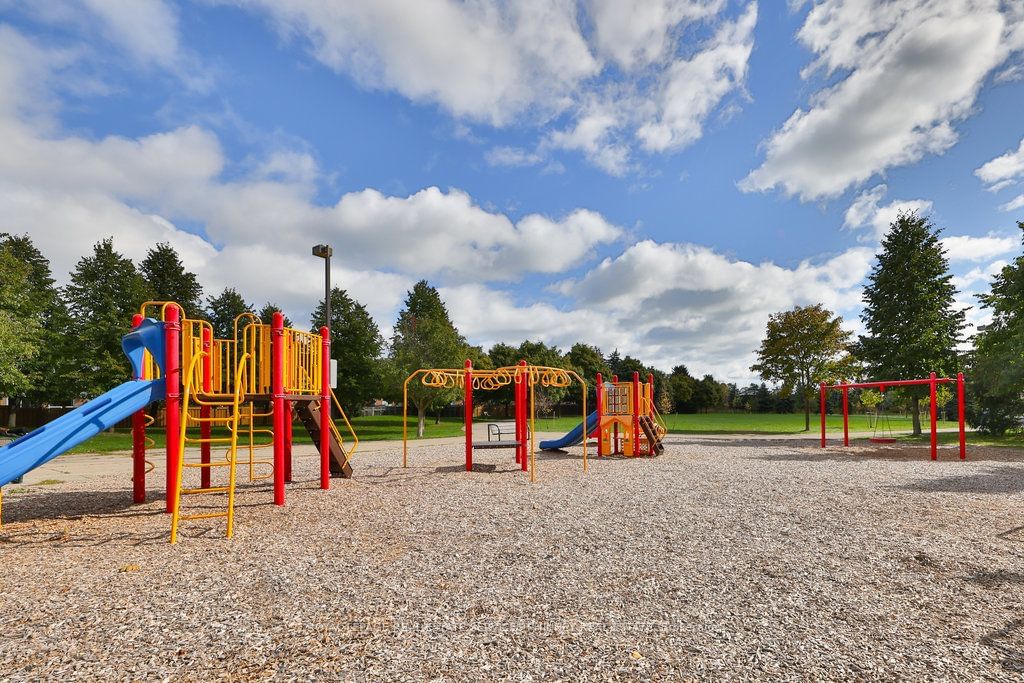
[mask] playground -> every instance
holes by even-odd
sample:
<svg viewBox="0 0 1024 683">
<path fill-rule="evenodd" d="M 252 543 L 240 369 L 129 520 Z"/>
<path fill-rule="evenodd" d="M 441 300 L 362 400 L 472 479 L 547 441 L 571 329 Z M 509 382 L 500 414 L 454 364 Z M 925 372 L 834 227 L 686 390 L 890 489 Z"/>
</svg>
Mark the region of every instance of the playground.
<svg viewBox="0 0 1024 683">
<path fill-rule="evenodd" d="M 578 678 L 594 671 L 634 678 L 724 678 L 743 670 L 756 677 L 983 678 L 1024 670 L 1024 628 L 1015 607 L 1024 596 L 1024 580 L 1015 568 L 1024 529 L 1012 521 L 1024 495 L 1018 449 L 968 445 L 961 409 L 949 422 L 938 420 L 937 385 L 954 384 L 963 406 L 963 376 L 888 381 L 929 387 L 929 420 L 926 440 L 908 443 L 878 432 L 860 433 L 861 417 L 848 412 L 846 384 L 820 386 L 822 408 L 828 391 L 842 392 L 842 415 L 821 415 L 820 430 L 805 434 L 672 433 L 678 418 L 659 414 L 653 374 L 594 378 L 595 405 L 588 405 L 589 381 L 572 370 L 525 362 L 494 368 L 420 368 L 404 379 L 405 412 L 410 391 L 449 391 L 463 415 L 455 436 L 414 440 L 403 414 L 401 440 L 363 440 L 332 392 L 329 329 L 313 333 L 286 327 L 279 312 L 267 324 L 250 315 L 238 316 L 232 338 L 215 339 L 208 323 L 190 317 L 174 302 L 148 302 L 121 343 L 134 378 L 0 449 L 0 480 L 5 490 L 0 541 L 5 563 L 0 666 L 13 680 L 174 678 L 217 673 L 229 678 Z M 579 416 L 538 421 L 535 395 L 548 387 L 579 393 Z M 132 422 L 131 451 L 107 454 L 67 453 L 127 418 Z M 489 392 L 506 392 L 513 410 L 509 420 L 478 419 L 474 403 Z M 153 440 L 153 406 L 165 405 L 165 439 Z"/>
<path fill-rule="evenodd" d="M 580 446 L 538 455 L 542 481 L 531 485 L 507 450 L 477 451 L 474 472 L 465 472 L 461 438 L 412 442 L 408 468 L 401 468 L 401 443 L 383 442 L 361 446 L 356 476 L 319 489 L 319 455 L 313 446 L 296 446 L 287 506 L 269 504 L 269 483 L 239 487 L 235 538 L 227 542 L 220 526 L 183 525 L 178 545 L 167 544 L 167 518 L 160 498 L 134 507 L 126 493 L 127 454 L 108 472 L 91 471 L 88 456 L 66 456 L 37 471 L 6 505 L 2 550 L 5 560 L 0 666 L 10 679 L 185 678 L 200 670 L 240 679 L 333 677 L 472 679 L 527 675 L 537 678 L 575 678 L 595 670 L 626 677 L 727 677 L 743 670 L 755 677 L 1002 678 L 1024 667 L 1024 636 L 1017 607 L 1024 598 L 1024 581 L 1015 567 L 1024 534 L 1016 521 L 1023 493 L 1018 450 L 972 448 L 967 462 L 959 461 L 955 445 L 940 448 L 937 462 L 928 461 L 928 446 L 821 448 L 815 441 L 779 437 L 669 435 L 661 458 L 594 457 L 583 473 Z M 31 485 L 45 478 L 64 478 L 63 484 Z"/>
</svg>

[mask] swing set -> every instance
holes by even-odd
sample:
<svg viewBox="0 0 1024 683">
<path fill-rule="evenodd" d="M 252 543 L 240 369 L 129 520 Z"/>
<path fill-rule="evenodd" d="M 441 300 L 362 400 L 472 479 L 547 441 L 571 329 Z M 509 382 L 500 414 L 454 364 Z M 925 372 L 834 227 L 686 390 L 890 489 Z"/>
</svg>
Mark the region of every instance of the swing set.
<svg viewBox="0 0 1024 683">
<path fill-rule="evenodd" d="M 920 379 L 866 382 L 860 383 L 840 383 L 832 385 L 820 383 L 820 402 L 821 434 L 820 438 L 821 448 L 826 448 L 826 402 L 828 390 L 838 390 L 842 392 L 842 399 L 844 446 L 849 446 L 849 399 L 848 394 L 850 389 L 878 389 L 880 393 L 884 393 L 886 388 L 927 385 L 929 389 L 930 419 L 930 438 L 931 460 L 937 460 L 937 416 L 938 412 L 937 389 L 938 384 L 955 384 L 957 393 L 959 440 L 959 454 L 961 461 L 966 459 L 964 374 L 959 372 L 955 378 L 937 377 L 933 371 L 927 379 Z M 895 443 L 890 427 L 887 435 L 878 436 L 879 426 L 877 415 L 873 435 L 869 440 L 873 443 Z M 885 423 L 888 427 L 888 417 Z"/>
</svg>

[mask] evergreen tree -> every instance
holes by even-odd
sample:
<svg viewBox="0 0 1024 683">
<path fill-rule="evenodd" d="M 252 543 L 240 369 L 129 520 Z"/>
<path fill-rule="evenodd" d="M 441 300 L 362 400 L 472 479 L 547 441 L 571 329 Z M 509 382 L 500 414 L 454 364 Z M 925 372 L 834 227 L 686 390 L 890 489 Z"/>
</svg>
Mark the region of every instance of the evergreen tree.
<svg viewBox="0 0 1024 683">
<path fill-rule="evenodd" d="M 345 290 L 335 287 L 331 290 L 331 357 L 338 361 L 338 385 L 335 392 L 343 408 L 351 415 L 371 399 L 380 396 L 380 359 L 384 343 L 379 328 L 364 306 L 349 296 Z M 314 333 L 326 324 L 325 301 L 321 300 L 315 310 L 311 320 Z"/>
<path fill-rule="evenodd" d="M 208 297 L 207 302 L 207 317 L 212 325 L 215 338 L 222 339 L 233 339 L 235 334 L 235 321 L 238 316 L 247 313 L 254 313 L 252 306 L 245 302 L 244 298 L 233 288 L 225 288 L 219 295 Z M 240 321 L 239 335 L 244 327 L 244 321 Z"/>
<path fill-rule="evenodd" d="M 274 313 L 281 310 L 279 306 L 272 302 L 267 302 L 256 315 L 262 323 L 271 326 Z M 294 326 L 291 320 L 285 315 L 283 315 L 283 325 L 287 328 L 293 328 Z M 312 331 L 319 332 L 319 326 L 318 326 Z M 332 305 L 332 318 L 336 317 L 334 314 Z M 324 313 L 320 312 L 319 315 L 322 320 L 323 314 Z M 323 305 L 321 301 L 321 307 Z"/>
<path fill-rule="evenodd" d="M 189 317 L 197 317 L 201 315 L 202 289 L 195 274 L 186 270 L 176 250 L 169 243 L 158 243 L 148 251 L 146 257 L 141 263 L 139 269 L 149 286 L 152 299 L 159 301 L 174 301 L 181 305 Z"/>
<path fill-rule="evenodd" d="M 992 321 L 976 334 L 968 380 L 969 384 L 967 416 L 972 426 L 989 433 L 1000 434 L 1018 426 L 1024 412 L 1024 290 L 1024 254 L 1002 269 L 993 279 L 989 292 L 978 296 L 982 308 L 991 312 Z M 1018 222 L 1018 227 L 1024 232 L 1024 222 Z"/>
<path fill-rule="evenodd" d="M 621 376 L 620 372 L 622 365 L 622 357 L 617 348 L 607 357 L 607 364 L 610 375 L 607 379 L 611 380 L 611 375 Z"/>
<path fill-rule="evenodd" d="M 945 251 L 939 239 L 940 233 L 929 220 L 914 213 L 901 213 L 882 242 L 882 247 L 863 293 L 864 307 L 861 318 L 868 333 L 859 338 L 857 356 L 866 363 L 869 376 L 877 380 L 923 378 L 933 371 L 940 375 L 955 374 L 959 366 L 956 348 L 960 341 L 966 312 L 958 309 L 954 299 L 956 292 L 949 269 Z M 905 389 L 911 398 L 914 435 L 921 434 L 920 401 L 928 392 L 927 386 Z"/>
<path fill-rule="evenodd" d="M 566 355 L 565 359 L 569 367 L 579 374 L 588 384 L 588 406 L 596 406 L 596 377 L 598 373 L 602 374 L 604 380 L 610 380 L 612 373 L 605 360 L 601 351 L 598 347 L 576 342 Z"/>
<path fill-rule="evenodd" d="M 73 361 L 67 378 L 77 393 L 95 397 L 126 379 L 130 371 L 130 366 L 121 349 L 121 337 L 130 330 L 132 316 L 150 296 L 148 285 L 131 260 L 114 250 L 112 239 L 108 238 L 96 244 L 92 255 L 79 260 L 64 291 L 70 317 L 72 344 L 65 346 L 65 352 L 72 354 Z"/>
<path fill-rule="evenodd" d="M 839 380 L 853 372 L 853 360 L 848 351 L 852 333 L 842 330 L 842 319 L 819 304 L 800 307 L 770 316 L 764 339 L 758 351 L 758 362 L 751 366 L 751 371 L 756 372 L 765 380 L 782 383 L 782 395 L 798 394 L 803 400 L 805 419 L 805 431 L 810 429 L 811 406 L 819 382 Z"/>
<path fill-rule="evenodd" d="M 408 292 L 404 308 L 400 313 L 395 325 L 390 347 L 391 366 L 403 380 L 415 370 L 426 368 L 462 368 L 468 350 L 466 342 L 455 327 L 437 290 L 422 279 Z M 457 397 L 458 391 L 453 389 L 443 390 L 426 387 L 417 381 L 409 384 L 409 399 L 416 407 L 418 416 L 417 436 L 422 437 L 424 433 L 426 412 L 430 407 L 447 405 Z"/>
</svg>

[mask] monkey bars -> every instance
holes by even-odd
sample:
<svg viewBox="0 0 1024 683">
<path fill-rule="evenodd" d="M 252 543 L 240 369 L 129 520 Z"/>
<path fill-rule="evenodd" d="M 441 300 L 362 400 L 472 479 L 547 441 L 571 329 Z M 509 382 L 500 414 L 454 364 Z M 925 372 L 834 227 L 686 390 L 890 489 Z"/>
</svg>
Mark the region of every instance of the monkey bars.
<svg viewBox="0 0 1024 683">
<path fill-rule="evenodd" d="M 848 393 L 850 389 L 869 389 L 878 388 L 883 394 L 886 388 L 929 385 L 930 421 L 930 438 L 931 460 L 937 460 L 937 384 L 956 384 L 957 394 L 959 437 L 959 453 L 961 461 L 966 459 L 964 378 L 962 371 L 955 378 L 937 377 L 933 371 L 927 379 L 919 379 L 865 382 L 856 383 L 820 384 L 821 448 L 826 448 L 826 398 L 829 390 L 841 390 L 842 396 L 844 446 L 849 446 L 849 422 Z"/>
</svg>

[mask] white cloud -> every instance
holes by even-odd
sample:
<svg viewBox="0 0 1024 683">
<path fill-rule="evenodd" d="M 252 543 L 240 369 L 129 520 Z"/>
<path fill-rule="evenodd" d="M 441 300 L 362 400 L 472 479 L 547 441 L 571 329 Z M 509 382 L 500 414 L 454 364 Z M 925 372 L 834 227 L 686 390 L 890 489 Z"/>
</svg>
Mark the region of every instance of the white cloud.
<svg viewBox="0 0 1024 683">
<path fill-rule="evenodd" d="M 662 243 L 644 240 L 627 248 L 620 256 L 606 259 L 581 279 L 561 282 L 558 291 L 576 301 L 578 307 L 614 319 L 632 321 L 633 338 L 622 346 L 635 355 L 666 366 L 681 359 L 699 370 L 735 378 L 748 378 L 752 356 L 759 343 L 769 314 L 796 306 L 820 302 L 832 309 L 848 315 L 859 307 L 861 282 L 868 272 L 875 252 L 868 248 L 853 248 L 821 263 L 803 262 L 791 269 L 768 262 L 757 264 L 731 259 L 708 248 L 692 244 Z"/>
<path fill-rule="evenodd" d="M 90 54 L 101 65 L 100 72 L 108 70 L 112 64 L 119 64 L 126 55 L 135 66 L 159 68 L 172 74 L 189 89 L 203 91 L 208 90 L 214 83 L 213 73 L 203 65 L 194 53 L 183 46 L 181 41 L 177 7 L 166 0 L 48 0 L 40 3 L 23 3 L 17 9 L 25 16 L 36 22 L 72 28 L 80 34 L 80 42 L 62 40 L 62 48 Z"/>
<path fill-rule="evenodd" d="M 1024 178 L 1024 138 L 1022 138 L 1018 148 L 988 161 L 975 171 L 975 175 L 987 185 L 994 185 L 1006 181 L 1014 181 Z"/>
<path fill-rule="evenodd" d="M 1024 207 L 1024 194 L 1022 194 L 1004 204 L 1000 205 L 1000 209 L 1007 212 L 1015 210 Z"/>
<path fill-rule="evenodd" d="M 869 228 L 868 232 L 861 236 L 861 241 L 880 241 L 888 231 L 891 225 L 901 213 L 916 213 L 922 216 L 930 213 L 933 205 L 931 201 L 922 199 L 906 200 L 895 200 L 884 206 L 879 206 L 887 191 L 887 185 L 880 184 L 859 194 L 850 205 L 844 215 L 844 228 L 855 230 Z"/>
<path fill-rule="evenodd" d="M 1006 260 L 998 259 L 984 266 L 977 266 L 966 273 L 958 276 L 954 276 L 952 282 L 957 289 L 962 292 L 978 284 L 986 284 L 1008 264 Z"/>
<path fill-rule="evenodd" d="M 487 163 L 493 166 L 508 167 L 522 167 L 538 165 L 544 161 L 544 157 L 540 154 L 536 152 L 531 152 L 521 148 L 505 146 L 501 146 L 489 149 L 485 156 Z"/>
<path fill-rule="evenodd" d="M 980 262 L 1015 251 L 1019 245 L 1019 240 L 1012 237 L 1003 237 L 992 232 L 985 236 L 948 236 L 941 239 L 941 243 L 946 250 L 948 259 L 952 262 L 961 261 Z"/>
<path fill-rule="evenodd" d="M 178 21 L 176 11 L 162 0 L 82 0 L 84 5 L 103 21 L 108 38 L 121 45 L 131 54 L 141 61 L 154 63 L 169 68 L 175 67 L 181 58 L 178 31 Z"/>
<path fill-rule="evenodd" d="M 595 46 L 600 53 L 609 57 L 621 68 L 628 71 L 642 68 L 663 60 L 673 48 L 672 28 L 678 25 L 712 17 L 723 9 L 724 0 L 593 0 L 587 4 L 587 11 L 593 21 Z"/>
<path fill-rule="evenodd" d="M 535 0 L 459 2 L 455 0 L 358 0 L 328 4 L 315 0 L 237 0 L 237 4 L 266 13 L 284 37 L 306 41 L 316 59 L 332 69 L 347 74 L 366 87 L 393 90 L 414 101 L 438 104 L 456 117 L 499 127 L 527 123 L 543 128 L 536 150 L 511 156 L 507 147 L 490 151 L 488 161 L 494 165 L 517 166 L 542 163 L 555 150 L 579 151 L 593 164 L 616 176 L 631 170 L 630 156 L 637 145 L 650 152 L 676 151 L 702 136 L 704 122 L 730 93 L 743 89 L 757 14 L 757 3 L 750 0 L 735 19 L 725 18 L 725 0 L 675 0 L 617 1 Z M 714 28 L 711 38 L 701 39 L 695 29 L 706 24 Z M 583 30 L 579 17 L 589 18 L 594 30 Z"/>
<path fill-rule="evenodd" d="M 1024 44 L 1020 12 L 997 0 L 910 0 L 902 3 L 883 0 L 823 0 L 812 7 L 797 37 L 818 56 L 804 71 L 805 78 L 824 71 L 825 84 L 812 96 L 809 109 L 798 109 L 765 143 L 765 161 L 740 183 L 744 191 L 765 191 L 777 187 L 804 200 L 831 198 L 887 169 L 916 163 L 926 155 L 943 153 L 958 140 L 955 124 L 972 113 L 978 93 L 986 77 Z"/>
<path fill-rule="evenodd" d="M 745 80 L 748 62 L 753 46 L 753 32 L 757 17 L 757 4 L 751 3 L 736 21 L 723 24 L 715 35 L 693 58 L 675 60 L 665 71 L 654 98 L 657 108 L 655 117 L 639 127 L 637 134 L 645 150 L 660 152 L 683 147 L 699 139 L 703 133 L 703 122 L 729 92 L 741 87 Z"/>
</svg>

